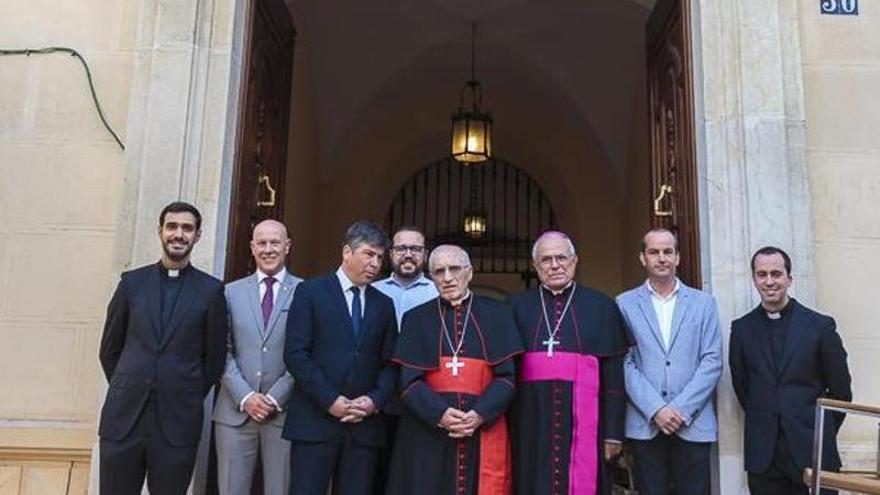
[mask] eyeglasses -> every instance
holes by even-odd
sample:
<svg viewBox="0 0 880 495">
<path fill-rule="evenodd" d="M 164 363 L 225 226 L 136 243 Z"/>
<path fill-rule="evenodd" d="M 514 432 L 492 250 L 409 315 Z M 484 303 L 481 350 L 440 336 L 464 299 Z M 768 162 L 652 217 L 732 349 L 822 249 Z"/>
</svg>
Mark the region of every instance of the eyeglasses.
<svg viewBox="0 0 880 495">
<path fill-rule="evenodd" d="M 424 253 L 426 247 L 418 245 L 396 245 L 392 247 L 393 253 L 397 255 L 404 255 L 408 252 L 417 255 Z"/>
<path fill-rule="evenodd" d="M 573 256 L 562 254 L 557 255 L 553 255 L 543 256 L 539 258 L 538 263 L 542 268 L 548 268 L 554 265 L 554 260 L 559 266 L 564 267 L 568 266 L 573 260 Z"/>
<path fill-rule="evenodd" d="M 445 277 L 447 273 L 454 278 L 459 278 L 466 269 L 470 268 L 470 265 L 459 266 L 457 265 L 436 268 L 430 271 L 431 275 L 436 279 L 440 279 Z"/>
</svg>

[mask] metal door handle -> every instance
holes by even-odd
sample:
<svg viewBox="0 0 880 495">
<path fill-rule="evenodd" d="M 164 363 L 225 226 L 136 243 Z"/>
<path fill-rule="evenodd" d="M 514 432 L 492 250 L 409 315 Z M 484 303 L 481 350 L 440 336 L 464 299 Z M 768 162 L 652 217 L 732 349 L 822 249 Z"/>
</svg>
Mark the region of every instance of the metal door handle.
<svg viewBox="0 0 880 495">
<path fill-rule="evenodd" d="M 673 195 L 673 188 L 669 185 L 663 183 L 660 187 L 660 191 L 658 196 L 654 200 L 653 210 L 654 216 L 659 217 L 667 217 L 672 216 L 672 210 L 670 209 L 667 210 L 662 208 L 661 204 L 667 195 Z"/>
<path fill-rule="evenodd" d="M 258 185 L 264 185 L 266 190 L 268 191 L 268 201 L 260 201 L 258 197 L 257 206 L 266 207 L 274 207 L 276 203 L 276 190 L 272 187 L 269 176 L 265 174 L 260 174 L 258 177 Z"/>
</svg>

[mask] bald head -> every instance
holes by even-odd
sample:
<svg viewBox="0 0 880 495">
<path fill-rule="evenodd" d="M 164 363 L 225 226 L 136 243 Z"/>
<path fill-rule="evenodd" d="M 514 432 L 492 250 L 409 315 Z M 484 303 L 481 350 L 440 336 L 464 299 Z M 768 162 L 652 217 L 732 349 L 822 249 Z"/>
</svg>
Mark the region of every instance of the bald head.
<svg viewBox="0 0 880 495">
<path fill-rule="evenodd" d="M 283 269 L 291 246 L 291 242 L 286 227 L 282 223 L 271 219 L 258 223 L 254 228 L 250 247 L 258 269 L 267 275 L 275 275 Z"/>
<path fill-rule="evenodd" d="M 252 239 L 257 237 L 258 233 L 267 232 L 275 232 L 285 239 L 289 238 L 286 226 L 281 222 L 271 219 L 261 221 L 254 228 Z"/>
</svg>

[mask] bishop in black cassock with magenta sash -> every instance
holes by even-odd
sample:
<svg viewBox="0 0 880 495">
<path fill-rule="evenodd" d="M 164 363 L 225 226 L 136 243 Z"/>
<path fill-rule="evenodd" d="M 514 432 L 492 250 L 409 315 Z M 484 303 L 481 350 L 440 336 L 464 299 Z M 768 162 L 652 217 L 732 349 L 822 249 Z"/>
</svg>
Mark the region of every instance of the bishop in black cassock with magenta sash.
<svg viewBox="0 0 880 495">
<path fill-rule="evenodd" d="M 610 493 L 611 473 L 605 461 L 618 455 L 623 438 L 626 401 L 622 361 L 631 343 L 614 301 L 605 295 L 577 284 L 573 280 L 577 259 L 572 242 L 563 234 L 551 231 L 536 241 L 535 264 L 542 285 L 511 298 L 515 320 L 526 351 L 519 359 L 519 383 L 516 399 L 511 412 L 512 440 L 514 460 L 514 493 L 521 495 L 588 495 Z"/>
<path fill-rule="evenodd" d="M 387 494 L 392 495 L 472 495 L 507 495 L 511 488 L 511 459 L 505 412 L 514 396 L 515 386 L 514 356 L 522 350 L 511 313 L 506 305 L 471 293 L 466 288 L 471 275 L 466 252 L 451 246 L 442 246 L 435 249 L 430 266 L 441 296 L 406 312 L 403 319 L 402 330 L 393 360 L 401 366 L 400 376 L 403 410 L 390 469 Z"/>
</svg>

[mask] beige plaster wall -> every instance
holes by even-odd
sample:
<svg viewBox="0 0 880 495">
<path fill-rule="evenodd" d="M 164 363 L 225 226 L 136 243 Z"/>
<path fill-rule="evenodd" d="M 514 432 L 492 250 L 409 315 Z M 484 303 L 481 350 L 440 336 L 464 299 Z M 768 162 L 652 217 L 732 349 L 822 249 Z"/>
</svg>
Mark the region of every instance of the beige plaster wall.
<svg viewBox="0 0 880 495">
<path fill-rule="evenodd" d="M 8 400 L 0 401 L 0 447 L 39 447 L 91 448 L 101 376 L 96 355 L 104 310 L 115 276 L 111 271 L 123 174 L 123 153 L 101 125 L 91 100 L 82 66 L 73 58 L 63 54 L 0 57 L 0 344 L 0 389 Z M 67 46 L 76 49 L 88 60 L 105 114 L 124 142 L 132 71 L 131 48 L 135 34 L 136 2 L 6 0 L 0 20 L 0 48 L 9 49 Z"/>
<path fill-rule="evenodd" d="M 880 108 L 880 13 L 875 2 L 861 0 L 859 17 L 820 15 L 818 3 L 813 0 L 800 0 L 800 24 L 803 56 L 807 141 L 806 146 L 812 191 L 817 307 L 835 317 L 849 355 L 855 401 L 876 405 L 880 404 L 880 381 L 876 380 L 880 340 L 876 325 L 877 283 L 880 278 L 880 266 L 876 262 L 880 253 Z M 842 432 L 844 442 L 876 442 L 877 428 L 866 421 L 849 418 Z"/>
</svg>

